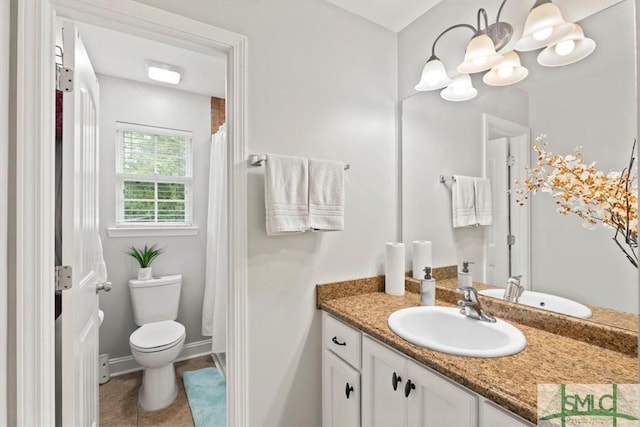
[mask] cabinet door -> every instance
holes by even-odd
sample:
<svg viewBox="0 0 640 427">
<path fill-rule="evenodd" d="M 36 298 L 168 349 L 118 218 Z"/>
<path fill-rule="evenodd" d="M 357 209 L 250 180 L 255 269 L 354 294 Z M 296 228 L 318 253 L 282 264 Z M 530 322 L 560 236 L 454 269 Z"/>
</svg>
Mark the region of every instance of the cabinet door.
<svg viewBox="0 0 640 427">
<path fill-rule="evenodd" d="M 483 400 L 480 412 L 480 422 L 479 427 L 534 427 L 534 425 L 513 414 L 510 413 L 505 410 L 499 408 L 488 402 Z"/>
<path fill-rule="evenodd" d="M 428 427 L 477 427 L 477 399 L 475 395 L 441 376 L 418 364 L 408 360 L 407 381 L 411 383 L 405 385 L 409 393 L 408 400 L 408 426 L 413 427 L 423 426 Z"/>
<path fill-rule="evenodd" d="M 367 337 L 364 336 L 362 352 L 363 356 L 362 367 L 362 425 L 368 427 L 387 427 L 406 426 L 407 421 L 406 400 L 404 394 L 404 389 L 406 373 L 406 359 L 400 355 Z"/>
<path fill-rule="evenodd" d="M 360 387 L 360 374 L 346 363 L 328 350 L 323 350 L 323 382 L 322 386 L 323 394 L 323 427 L 360 427 L 360 400 L 361 396 Z"/>
</svg>

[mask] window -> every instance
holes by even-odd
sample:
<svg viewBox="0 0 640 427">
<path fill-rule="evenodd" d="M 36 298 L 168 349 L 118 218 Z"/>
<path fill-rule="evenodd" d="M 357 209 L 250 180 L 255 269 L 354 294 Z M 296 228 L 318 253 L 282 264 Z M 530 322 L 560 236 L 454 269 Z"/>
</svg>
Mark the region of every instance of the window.
<svg viewBox="0 0 640 427">
<path fill-rule="evenodd" d="M 116 193 L 116 224 L 127 226 L 190 226 L 192 221 L 191 215 L 192 207 L 191 193 L 192 177 L 192 136 L 190 132 L 180 131 L 121 123 L 117 123 L 116 179 L 118 185 Z"/>
</svg>

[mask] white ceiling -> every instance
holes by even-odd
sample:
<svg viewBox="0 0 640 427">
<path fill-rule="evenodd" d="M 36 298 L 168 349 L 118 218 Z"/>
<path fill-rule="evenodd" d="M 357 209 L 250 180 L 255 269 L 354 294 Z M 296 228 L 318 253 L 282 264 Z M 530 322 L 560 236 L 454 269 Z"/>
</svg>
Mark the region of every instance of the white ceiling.
<svg viewBox="0 0 640 427">
<path fill-rule="evenodd" d="M 176 47 L 92 25 L 81 23 L 76 23 L 80 36 L 84 43 L 96 73 L 167 87 L 179 90 L 223 98 L 225 97 L 226 62 L 224 57 L 209 55 Z M 145 59 L 149 59 L 178 66 L 186 70 L 180 83 L 176 85 L 162 83 L 151 80 L 146 76 L 144 63 Z"/>
<path fill-rule="evenodd" d="M 350 12 L 376 23 L 395 32 L 399 32 L 442 0 L 325 0 Z"/>
<path fill-rule="evenodd" d="M 476 9 L 484 7 L 492 18 L 499 7 L 499 0 L 486 0 L 482 1 L 476 0 L 325 0 L 339 7 L 378 24 L 395 32 L 401 31 L 419 17 L 442 1 L 468 2 L 470 7 Z M 560 8 L 566 21 L 574 22 L 578 21 L 623 0 L 553 0 L 555 4 Z M 536 0 L 508 0 L 505 4 L 504 9 L 505 15 L 523 15 L 522 26 L 528 12 Z M 474 26 L 476 22 L 466 22 Z"/>
</svg>

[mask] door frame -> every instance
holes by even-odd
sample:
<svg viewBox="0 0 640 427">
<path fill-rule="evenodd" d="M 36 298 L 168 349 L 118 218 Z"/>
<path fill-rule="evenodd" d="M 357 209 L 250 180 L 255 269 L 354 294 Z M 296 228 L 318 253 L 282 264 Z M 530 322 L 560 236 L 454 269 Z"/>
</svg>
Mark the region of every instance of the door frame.
<svg viewBox="0 0 640 427">
<path fill-rule="evenodd" d="M 230 279 L 228 297 L 227 347 L 227 425 L 249 425 L 247 390 L 247 277 L 247 160 L 246 120 L 247 98 L 247 37 L 130 0 L 113 1 L 43 0 L 14 2 L 17 6 L 16 117 L 16 204 L 11 212 L 16 218 L 15 300 L 16 304 L 15 335 L 16 403 L 15 424 L 19 426 L 55 425 L 53 275 L 54 259 L 54 188 L 54 94 L 55 86 L 53 53 L 55 44 L 54 21 L 56 14 L 70 19 L 201 51 L 205 53 L 223 53 L 227 62 L 227 103 L 229 219 L 229 263 Z"/>
<path fill-rule="evenodd" d="M 0 1 L 0 50 L 1 54 L 0 59 L 0 325 L 7 325 L 8 320 L 7 309 L 7 218 L 8 194 L 8 152 L 9 130 L 9 94 L 10 28 L 10 1 Z M 7 396 L 7 339 L 8 331 L 6 327 L 0 327 L 0 395 Z M 7 425 L 7 399 L 3 397 L 0 401 L 0 425 Z"/>
<path fill-rule="evenodd" d="M 487 170 L 487 147 L 492 133 L 496 133 L 501 136 L 512 137 L 517 137 L 524 136 L 525 140 L 522 145 L 517 148 L 520 155 L 529 165 L 530 137 L 530 128 L 505 119 L 500 118 L 483 112 L 482 117 L 482 176 L 486 178 Z M 517 244 L 526 249 L 518 254 L 519 265 L 526 266 L 520 269 L 517 273 L 522 275 L 522 282 L 528 290 L 531 283 L 531 230 L 530 220 L 531 214 L 531 204 L 529 203 L 519 209 L 517 214 L 518 220 L 514 233 L 519 239 Z M 520 182 L 524 182 L 527 173 L 522 169 L 510 177 L 516 179 Z M 486 266 L 488 256 L 485 243 L 483 250 L 483 264 Z M 486 269 L 485 267 L 483 280 L 486 280 Z"/>
</svg>

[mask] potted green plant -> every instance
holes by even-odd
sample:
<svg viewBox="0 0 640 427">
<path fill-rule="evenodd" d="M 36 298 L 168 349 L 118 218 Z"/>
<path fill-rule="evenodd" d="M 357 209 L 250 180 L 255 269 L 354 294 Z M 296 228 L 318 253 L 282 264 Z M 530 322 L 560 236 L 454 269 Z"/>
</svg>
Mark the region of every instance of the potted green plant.
<svg viewBox="0 0 640 427">
<path fill-rule="evenodd" d="M 152 277 L 152 271 L 151 264 L 154 259 L 164 252 L 164 249 L 157 247 L 157 243 L 149 247 L 146 245 L 141 249 L 137 248 L 134 246 L 130 246 L 127 253 L 131 256 L 138 262 L 140 267 L 138 271 L 138 280 L 150 280 Z"/>
</svg>

